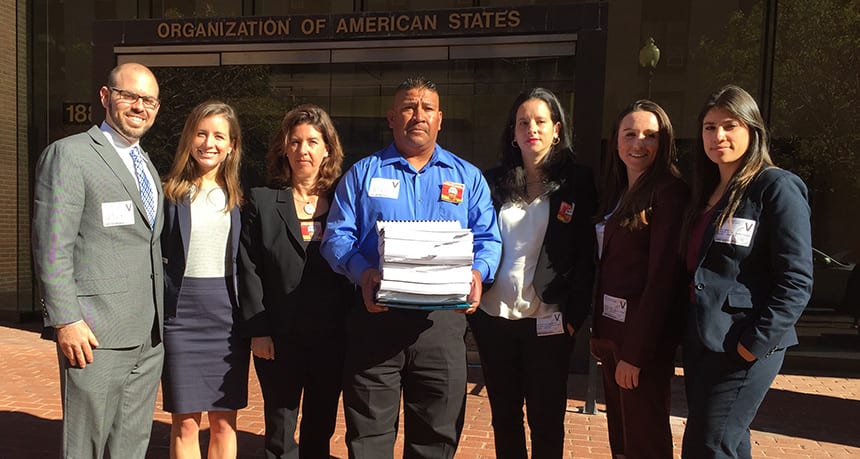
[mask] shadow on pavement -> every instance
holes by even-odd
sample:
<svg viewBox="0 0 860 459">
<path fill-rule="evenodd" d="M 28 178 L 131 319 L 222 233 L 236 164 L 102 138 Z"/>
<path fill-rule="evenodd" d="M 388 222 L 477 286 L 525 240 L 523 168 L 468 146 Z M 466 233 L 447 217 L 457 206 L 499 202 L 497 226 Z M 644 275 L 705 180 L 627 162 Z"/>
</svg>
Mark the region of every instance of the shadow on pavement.
<svg viewBox="0 0 860 459">
<path fill-rule="evenodd" d="M 804 438 L 809 440 L 855 447 L 860 447 L 860 419 L 857 415 L 860 411 L 860 401 L 817 394 L 812 394 L 772 388 L 767 394 L 750 428 L 756 431 L 782 435 L 795 438 Z M 671 416 L 687 419 L 687 410 L 682 377 L 673 378 Z"/>
<path fill-rule="evenodd" d="M 45 419 L 27 413 L 0 411 L 0 458 L 17 459 L 41 459 L 60 456 L 61 444 L 61 424 L 60 420 Z M 169 457 L 169 441 L 170 425 L 162 422 L 154 421 L 152 427 L 152 435 L 146 459 L 161 459 Z M 263 445 L 263 437 L 243 431 L 238 431 L 238 459 L 251 459 L 264 458 Z M 201 432 L 201 442 L 202 456 L 206 458 L 206 445 L 208 441 L 208 429 Z"/>
<path fill-rule="evenodd" d="M 5 321 L 0 321 L 0 327 L 3 327 L 36 333 L 36 334 L 40 334 L 42 330 L 42 322 L 38 321 L 15 322 Z"/>
<path fill-rule="evenodd" d="M 0 457 L 4 458 L 27 459 L 40 459 L 60 456 L 61 426 L 61 421 L 41 418 L 27 413 L 17 412 L 0 411 Z"/>
<path fill-rule="evenodd" d="M 802 393 L 779 389 L 770 389 L 751 428 L 759 431 L 775 433 L 782 435 L 856 447 L 860 447 L 860 416 L 860 401 L 823 395 Z"/>
</svg>

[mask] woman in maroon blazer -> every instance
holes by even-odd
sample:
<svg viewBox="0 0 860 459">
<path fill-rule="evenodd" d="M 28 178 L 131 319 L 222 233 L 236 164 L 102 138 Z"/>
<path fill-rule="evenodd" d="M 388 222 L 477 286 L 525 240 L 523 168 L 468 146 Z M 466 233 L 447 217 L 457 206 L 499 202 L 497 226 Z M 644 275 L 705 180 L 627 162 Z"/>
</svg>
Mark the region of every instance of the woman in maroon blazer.
<svg viewBox="0 0 860 459">
<path fill-rule="evenodd" d="M 639 99 L 620 113 L 614 131 L 615 147 L 604 163 L 600 201 L 597 214 L 598 264 L 594 304 L 595 309 L 592 352 L 602 363 L 610 443 L 615 458 L 671 458 L 673 450 L 669 419 L 670 379 L 674 372 L 673 358 L 682 328 L 683 278 L 679 242 L 683 212 L 689 198 L 688 187 L 680 180 L 678 171 L 673 162 L 675 155 L 673 129 L 665 111 L 654 102 Z"/>
</svg>

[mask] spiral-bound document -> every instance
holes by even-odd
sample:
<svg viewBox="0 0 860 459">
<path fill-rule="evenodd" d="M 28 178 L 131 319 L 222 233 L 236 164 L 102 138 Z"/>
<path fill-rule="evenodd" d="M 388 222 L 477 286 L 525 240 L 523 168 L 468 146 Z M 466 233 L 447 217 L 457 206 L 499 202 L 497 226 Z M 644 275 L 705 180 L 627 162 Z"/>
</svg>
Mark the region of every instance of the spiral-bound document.
<svg viewBox="0 0 860 459">
<path fill-rule="evenodd" d="M 462 228 L 458 221 L 381 221 L 376 224 L 379 235 L 380 270 L 382 279 L 377 296 L 378 303 L 394 307 L 417 309 L 438 309 L 469 308 L 467 301 L 472 279 L 471 268 L 473 260 L 473 239 L 471 230 Z"/>
</svg>

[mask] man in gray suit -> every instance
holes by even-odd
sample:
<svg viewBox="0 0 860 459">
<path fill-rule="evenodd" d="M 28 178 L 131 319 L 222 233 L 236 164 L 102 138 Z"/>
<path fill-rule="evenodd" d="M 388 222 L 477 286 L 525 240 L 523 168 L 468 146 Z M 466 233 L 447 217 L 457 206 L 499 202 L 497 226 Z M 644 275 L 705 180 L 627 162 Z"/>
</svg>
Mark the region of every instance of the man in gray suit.
<svg viewBox="0 0 860 459">
<path fill-rule="evenodd" d="M 36 272 L 41 289 L 45 332 L 57 342 L 63 411 L 63 457 L 99 458 L 108 451 L 113 458 L 144 458 L 148 446 L 155 400 L 163 362 L 163 348 L 161 344 L 163 288 L 160 236 L 163 219 L 160 209 L 162 191 L 158 174 L 137 142 L 153 124 L 159 108 L 159 88 L 153 73 L 143 65 L 128 62 L 113 69 L 99 95 L 106 112 L 105 122 L 82 133 L 59 140 L 46 148 L 36 166 L 33 245 Z"/>
</svg>

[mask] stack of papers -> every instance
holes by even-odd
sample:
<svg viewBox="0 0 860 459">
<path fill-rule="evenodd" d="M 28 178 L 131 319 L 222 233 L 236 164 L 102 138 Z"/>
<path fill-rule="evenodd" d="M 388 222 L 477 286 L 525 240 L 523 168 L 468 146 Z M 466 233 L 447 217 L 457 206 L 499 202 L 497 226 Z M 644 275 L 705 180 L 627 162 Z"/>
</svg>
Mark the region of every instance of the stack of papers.
<svg viewBox="0 0 860 459">
<path fill-rule="evenodd" d="M 472 277 L 471 270 L 473 258 L 473 238 L 470 230 L 461 228 L 458 221 L 382 221 L 377 224 L 382 279 L 377 296 L 377 302 L 390 306 L 421 309 L 448 308 L 468 308 L 467 297 L 470 290 Z"/>
</svg>

